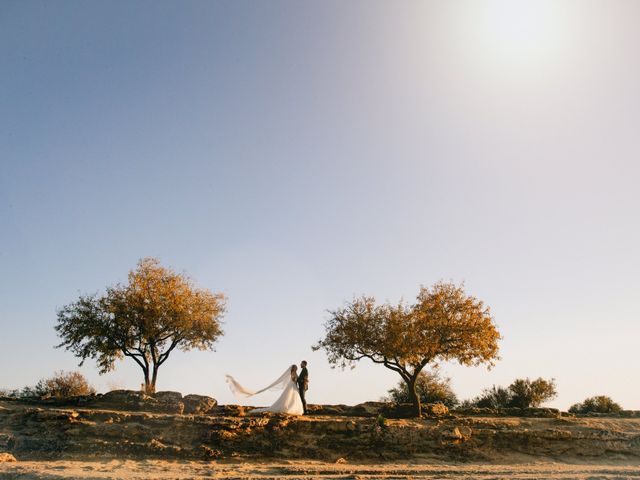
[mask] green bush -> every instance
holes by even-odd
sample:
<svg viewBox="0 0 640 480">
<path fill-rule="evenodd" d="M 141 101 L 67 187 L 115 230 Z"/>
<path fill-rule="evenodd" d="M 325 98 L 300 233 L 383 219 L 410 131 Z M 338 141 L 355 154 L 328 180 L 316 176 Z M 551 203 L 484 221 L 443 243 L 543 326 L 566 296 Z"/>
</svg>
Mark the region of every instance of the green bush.
<svg viewBox="0 0 640 480">
<path fill-rule="evenodd" d="M 617 413 L 621 411 L 622 407 L 608 396 L 600 395 L 601 396 L 596 396 L 585 399 L 582 403 L 576 403 L 570 407 L 569 412 L 582 414 L 587 413 Z"/>
<path fill-rule="evenodd" d="M 543 403 L 556 397 L 557 393 L 555 379 L 547 380 L 540 378 L 533 380 L 528 379 L 517 379 L 508 387 L 511 394 L 510 406 L 522 408 L 534 407 L 538 407 Z"/>
<path fill-rule="evenodd" d="M 503 387 L 494 385 L 490 388 L 483 390 L 482 394 L 474 399 L 473 400 L 464 402 L 463 406 L 468 407 L 490 408 L 495 409 L 508 407 L 511 399 L 511 396 L 509 390 Z"/>
<path fill-rule="evenodd" d="M 543 403 L 556 397 L 557 393 L 554 379 L 548 380 L 540 378 L 533 380 L 527 379 L 517 379 L 507 388 L 495 385 L 490 388 L 484 390 L 481 395 L 473 399 L 464 402 L 460 405 L 466 408 L 470 407 L 489 408 L 494 409 L 516 407 L 521 408 L 538 407 Z"/>
<path fill-rule="evenodd" d="M 453 391 L 450 384 L 450 378 L 446 377 L 441 377 L 439 370 L 435 369 L 431 371 L 421 371 L 416 381 L 416 387 L 417 393 L 420 398 L 421 403 L 442 403 L 451 409 L 458 404 L 458 399 L 456 395 Z M 406 383 L 401 380 L 396 386 L 388 391 L 388 396 L 381 400 L 393 402 L 398 404 L 407 403 L 412 403 L 408 392 Z"/>
</svg>

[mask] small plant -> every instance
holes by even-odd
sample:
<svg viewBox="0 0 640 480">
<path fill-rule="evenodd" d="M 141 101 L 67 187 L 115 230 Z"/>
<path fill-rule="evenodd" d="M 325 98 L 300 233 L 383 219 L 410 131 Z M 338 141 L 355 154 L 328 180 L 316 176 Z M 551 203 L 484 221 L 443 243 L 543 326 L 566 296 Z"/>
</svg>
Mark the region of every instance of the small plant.
<svg viewBox="0 0 640 480">
<path fill-rule="evenodd" d="M 371 431 L 370 444 L 374 451 L 376 451 L 382 458 L 386 444 L 387 430 L 386 419 L 383 415 L 379 414 L 375 419 Z"/>
<path fill-rule="evenodd" d="M 581 414 L 588 413 L 617 413 L 621 411 L 622 407 L 608 396 L 600 395 L 601 396 L 596 396 L 585 399 L 582 403 L 577 403 L 571 406 L 569 410 L 570 413 L 577 413 Z"/>
</svg>

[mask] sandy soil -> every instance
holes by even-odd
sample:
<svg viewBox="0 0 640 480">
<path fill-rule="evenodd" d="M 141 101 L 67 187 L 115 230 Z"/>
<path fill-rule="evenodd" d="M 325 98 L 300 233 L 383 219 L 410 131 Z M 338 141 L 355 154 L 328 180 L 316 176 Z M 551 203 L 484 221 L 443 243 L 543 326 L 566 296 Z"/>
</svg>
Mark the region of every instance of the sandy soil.
<svg viewBox="0 0 640 480">
<path fill-rule="evenodd" d="M 146 460 L 140 461 L 55 461 L 39 462 L 31 461 L 0 464 L 0 478 L 5 479 L 109 479 L 196 479 L 213 478 L 228 479 L 232 478 L 255 479 L 283 478 L 292 479 L 372 479 L 376 478 L 393 479 L 459 479 L 463 478 L 484 480 L 521 479 L 582 479 L 629 479 L 640 478 L 640 466 L 600 465 L 582 465 L 555 463 L 528 463 L 512 465 L 448 464 L 330 464 L 319 462 L 200 462 L 178 461 L 174 462 Z"/>
</svg>

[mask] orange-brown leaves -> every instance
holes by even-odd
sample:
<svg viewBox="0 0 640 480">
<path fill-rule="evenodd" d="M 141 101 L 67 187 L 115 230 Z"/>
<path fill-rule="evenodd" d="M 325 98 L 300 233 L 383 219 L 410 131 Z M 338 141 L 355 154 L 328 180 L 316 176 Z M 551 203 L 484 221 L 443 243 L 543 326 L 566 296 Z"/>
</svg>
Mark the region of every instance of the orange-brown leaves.
<svg viewBox="0 0 640 480">
<path fill-rule="evenodd" d="M 190 277 L 161 266 L 157 259 L 145 258 L 138 263 L 137 268 L 129 273 L 127 284 L 108 288 L 105 296 L 81 296 L 79 300 L 60 309 L 56 329 L 63 341 L 60 345 L 65 347 L 83 360 L 90 358 L 96 359 L 101 372 L 112 370 L 116 359 L 125 356 L 132 358 L 145 372 L 145 376 L 163 363 L 174 349 L 188 350 L 194 348 L 204 350 L 212 347 L 222 334 L 221 321 L 225 311 L 225 299 L 223 295 L 195 287 Z"/>
<path fill-rule="evenodd" d="M 492 365 L 498 354 L 498 341 L 500 337 L 488 307 L 475 297 L 466 295 L 462 286 L 441 282 L 428 289 L 422 287 L 412 310 L 414 320 L 413 329 L 417 337 L 416 347 L 422 346 L 427 357 L 445 360 L 458 360 L 461 364 L 474 365 L 485 363 Z"/>
<path fill-rule="evenodd" d="M 166 336 L 170 340 L 181 339 L 178 347 L 185 350 L 193 348 L 204 349 L 209 348 L 222 333 L 220 320 L 225 310 L 225 300 L 223 294 L 214 294 L 207 290 L 196 288 L 190 278 L 161 266 L 158 260 L 153 258 L 145 258 L 139 262 L 136 270 L 129 273 L 128 284 L 123 290 L 123 307 L 135 316 L 137 326 L 155 347 L 161 347 Z"/>
<path fill-rule="evenodd" d="M 430 288 L 421 288 L 415 303 L 411 305 L 400 303 L 394 306 L 388 303 L 377 305 L 372 297 L 357 298 L 331 313 L 331 317 L 325 325 L 326 333 L 324 338 L 314 346 L 315 350 L 322 348 L 326 350 L 330 363 L 344 367 L 364 358 L 368 358 L 387 367 L 410 376 L 419 371 L 429 362 L 456 360 L 465 365 L 487 364 L 492 365 L 498 354 L 498 341 L 500 337 L 488 307 L 474 297 L 466 295 L 462 287 L 449 283 L 438 283 Z"/>
</svg>

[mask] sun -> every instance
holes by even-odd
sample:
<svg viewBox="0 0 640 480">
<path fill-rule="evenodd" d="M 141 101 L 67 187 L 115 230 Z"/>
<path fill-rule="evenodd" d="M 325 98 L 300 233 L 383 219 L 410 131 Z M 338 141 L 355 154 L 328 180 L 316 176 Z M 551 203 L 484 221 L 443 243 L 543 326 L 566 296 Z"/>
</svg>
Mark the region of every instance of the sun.
<svg viewBox="0 0 640 480">
<path fill-rule="evenodd" d="M 536 54 L 547 52 L 553 48 L 558 35 L 557 26 L 557 8 L 552 1 L 538 0 L 493 0 L 488 2 L 483 13 L 480 17 L 481 25 L 488 40 L 493 43 L 494 48 L 505 53 L 511 52 L 515 54 Z"/>
<path fill-rule="evenodd" d="M 462 38 L 465 50 L 474 57 L 474 61 L 482 63 L 486 67 L 497 68 L 504 71 L 511 69 L 531 71 L 545 69 L 557 65 L 567 44 L 571 27 L 571 22 L 566 10 L 566 3 L 559 0 L 479 0 L 470 2 L 461 2 L 457 8 L 458 31 Z"/>
</svg>

